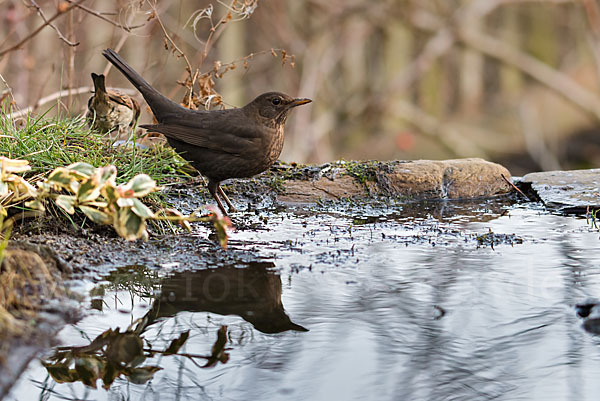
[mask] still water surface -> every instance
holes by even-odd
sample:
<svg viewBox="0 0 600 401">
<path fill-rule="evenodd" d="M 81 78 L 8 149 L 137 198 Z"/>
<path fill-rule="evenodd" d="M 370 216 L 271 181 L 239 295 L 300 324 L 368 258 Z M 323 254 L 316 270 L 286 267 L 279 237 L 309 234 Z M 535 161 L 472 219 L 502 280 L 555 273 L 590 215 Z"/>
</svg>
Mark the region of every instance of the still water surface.
<svg viewBox="0 0 600 401">
<path fill-rule="evenodd" d="M 230 262 L 218 266 L 167 264 L 159 272 L 134 265 L 106 272 L 102 282 L 78 282 L 79 287 L 96 296 L 90 314 L 76 325 L 68 326 L 59 333 L 60 342 L 67 346 L 84 345 L 109 328 L 124 330 L 138 318 L 153 315 L 142 335 L 147 349 L 164 350 L 172 340 L 188 330 L 191 335 L 179 353 L 209 356 L 220 327 L 226 324 L 228 361 L 204 369 L 205 360 L 176 355 L 156 355 L 141 364 L 162 367 L 145 384 L 133 384 L 121 375 L 106 391 L 99 380 L 97 390 L 78 383 L 55 383 L 38 359 L 32 362 L 7 399 L 14 400 L 265 400 L 597 400 L 600 393 L 600 338 L 584 331 L 572 305 L 588 297 L 600 297 L 600 233 L 584 219 L 554 215 L 535 205 L 520 206 L 491 202 L 479 204 L 430 204 L 382 217 L 356 209 L 317 215 L 304 213 L 300 210 L 270 219 L 265 229 L 236 231 L 230 245 Z M 488 239 L 497 238 L 492 248 Z"/>
</svg>

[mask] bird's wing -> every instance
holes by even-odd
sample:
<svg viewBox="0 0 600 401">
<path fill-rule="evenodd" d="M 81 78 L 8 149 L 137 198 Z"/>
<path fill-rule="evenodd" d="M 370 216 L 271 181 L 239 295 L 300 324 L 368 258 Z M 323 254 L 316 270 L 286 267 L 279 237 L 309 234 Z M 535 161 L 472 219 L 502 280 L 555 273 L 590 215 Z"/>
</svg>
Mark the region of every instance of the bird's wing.
<svg viewBox="0 0 600 401">
<path fill-rule="evenodd" d="M 135 115 L 135 107 L 133 103 L 134 101 L 135 100 L 130 97 L 129 96 L 117 91 L 108 91 L 107 93 L 109 97 L 110 100 L 114 102 L 125 106 L 133 110 Z"/>
<path fill-rule="evenodd" d="M 221 135 L 232 135 L 237 138 L 243 138 L 248 139 L 259 138 L 263 136 L 255 119 L 248 117 L 241 108 L 235 108 L 233 109 L 208 111 L 182 109 L 163 117 L 159 122 L 166 125 L 180 125 L 188 127 L 192 132 L 199 131 L 207 132 L 199 135 L 217 136 Z M 218 138 L 211 138 L 217 141 Z"/>
<path fill-rule="evenodd" d="M 254 144 L 260 141 L 260 136 L 249 135 L 247 129 L 241 130 L 229 130 L 194 127 L 189 125 L 181 125 L 169 123 L 164 124 L 142 125 L 140 127 L 153 131 L 162 133 L 167 137 L 196 146 L 214 151 L 237 155 L 241 155 Z M 243 131 L 243 135 L 240 135 L 237 131 Z"/>
</svg>

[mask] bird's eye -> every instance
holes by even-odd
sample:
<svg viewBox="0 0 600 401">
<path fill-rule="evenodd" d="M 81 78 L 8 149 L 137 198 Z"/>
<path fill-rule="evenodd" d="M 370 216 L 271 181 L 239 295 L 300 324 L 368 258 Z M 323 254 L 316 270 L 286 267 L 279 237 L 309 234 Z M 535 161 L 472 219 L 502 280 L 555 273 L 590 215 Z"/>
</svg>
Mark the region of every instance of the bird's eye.
<svg viewBox="0 0 600 401">
<path fill-rule="evenodd" d="M 277 106 L 281 104 L 281 99 L 279 98 L 273 98 L 272 101 L 271 101 L 273 105 Z"/>
</svg>

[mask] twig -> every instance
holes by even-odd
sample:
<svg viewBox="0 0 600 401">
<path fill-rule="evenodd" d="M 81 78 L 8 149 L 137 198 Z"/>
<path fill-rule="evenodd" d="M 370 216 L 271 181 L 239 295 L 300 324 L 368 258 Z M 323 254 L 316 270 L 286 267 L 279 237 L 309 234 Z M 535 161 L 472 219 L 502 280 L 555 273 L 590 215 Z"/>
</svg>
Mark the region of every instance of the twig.
<svg viewBox="0 0 600 401">
<path fill-rule="evenodd" d="M 103 20 L 104 21 L 109 23 L 115 26 L 128 32 L 130 32 L 134 29 L 136 29 L 144 26 L 144 24 L 137 25 L 135 26 L 123 25 L 106 17 L 101 13 L 97 11 L 79 4 L 76 4 L 76 7 L 87 13 Z M 74 3 L 74 0 L 65 0 L 69 3 Z"/>
<path fill-rule="evenodd" d="M 231 12 L 236 12 L 242 16 L 234 21 L 239 21 L 248 18 L 251 14 L 245 14 L 238 11 L 235 6 L 238 0 L 232 0 L 229 6 L 220 1 L 218 2 L 228 9 L 228 13 L 224 16 L 220 18 L 218 22 L 214 24 L 211 17 L 209 15 L 209 20 L 211 24 L 211 28 L 202 53 L 199 65 L 201 67 L 214 43 L 220 36 L 223 30 L 223 26 L 227 23 L 233 20 Z"/>
<path fill-rule="evenodd" d="M 7 82 L 4 77 L 0 73 L 0 81 L 2 81 L 6 87 L 7 88 L 7 92 L 10 96 L 13 102 L 16 104 L 16 101 L 15 101 L 12 89 Z M 6 97 L 4 91 L 3 94 L 2 98 L 4 99 Z"/>
<path fill-rule="evenodd" d="M 581 0 L 583 6 L 586 12 L 585 13 L 590 27 L 595 35 L 600 35 L 600 11 L 598 5 L 595 1 L 591 0 Z"/>
<path fill-rule="evenodd" d="M 51 27 L 54 29 L 60 39 L 64 42 L 69 46 L 77 46 L 81 43 L 79 42 L 72 42 L 65 37 L 55 25 L 48 21 L 41 8 L 36 2 L 35 0 L 29 0 L 32 5 L 37 11 L 38 15 Z"/>
<path fill-rule="evenodd" d="M 45 27 L 62 15 L 68 12 L 86 0 L 80 0 L 76 3 L 72 4 L 68 7 L 63 10 L 59 9 L 56 14 L 49 19 L 43 24 L 28 35 L 16 44 L 4 50 L 0 51 L 0 57 L 10 52 L 18 49 L 31 39 L 39 34 L 43 29 Z"/>
<path fill-rule="evenodd" d="M 195 358 L 205 359 L 209 359 L 213 356 L 207 356 L 198 354 L 182 353 L 170 353 L 167 355 L 173 355 L 185 357 L 192 359 Z M 144 351 L 153 354 L 157 353 L 160 354 L 164 354 L 168 352 L 166 351 L 157 350 L 146 348 L 144 348 Z"/>
<path fill-rule="evenodd" d="M 67 103 L 69 107 L 73 105 L 72 100 L 73 96 L 72 91 L 74 85 L 75 57 L 75 49 L 72 47 L 67 48 L 68 59 L 67 76 L 68 94 Z M 74 18 L 75 10 L 69 13 L 67 20 L 67 26 L 69 39 L 74 39 Z"/>
<path fill-rule="evenodd" d="M 156 7 L 156 3 L 152 4 L 149 0 L 147 0 L 154 13 L 154 17 L 157 21 L 166 39 L 180 56 L 183 58 L 186 63 L 190 76 L 192 73 L 192 68 L 191 64 L 189 60 L 183 51 L 179 48 L 175 42 L 170 36 L 167 31 L 159 15 L 158 11 Z"/>
<path fill-rule="evenodd" d="M 124 33 L 123 31 L 121 37 L 119 40 L 117 44 L 114 48 L 115 52 L 119 52 L 122 47 L 130 36 L 128 31 L 126 29 Z M 113 66 L 111 62 L 107 62 L 103 73 L 106 77 Z M 126 22 L 128 27 L 133 20 L 135 14 L 131 13 L 130 13 Z"/>
<path fill-rule="evenodd" d="M 180 56 L 184 59 L 187 68 L 186 69 L 190 76 L 191 84 L 188 95 L 188 103 L 192 105 L 193 88 L 199 72 L 193 73 L 194 71 L 189 60 L 185 54 L 177 45 L 168 33 L 159 15 L 158 11 L 156 7 L 156 1 L 154 4 L 147 0 L 147 2 L 153 10 L 154 16 L 158 23 L 166 39 Z"/>
<path fill-rule="evenodd" d="M 508 184 L 515 190 L 528 200 L 532 200 L 526 195 L 517 187 L 509 180 L 503 175 L 505 174 L 501 174 L 501 176 L 507 184 Z"/>
<path fill-rule="evenodd" d="M 118 53 L 130 35 L 124 33 L 119 40 L 117 44 L 114 48 L 114 50 Z M 113 66 L 113 64 L 109 62 L 107 62 L 106 66 L 103 72 L 103 75 L 107 76 L 110 70 Z"/>
</svg>

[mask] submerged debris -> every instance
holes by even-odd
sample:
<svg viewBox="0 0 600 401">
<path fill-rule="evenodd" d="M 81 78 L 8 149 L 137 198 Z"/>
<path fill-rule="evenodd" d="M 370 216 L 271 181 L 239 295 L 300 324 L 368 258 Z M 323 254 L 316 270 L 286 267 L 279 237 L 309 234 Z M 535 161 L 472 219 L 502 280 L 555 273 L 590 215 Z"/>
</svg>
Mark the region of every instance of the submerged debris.
<svg viewBox="0 0 600 401">
<path fill-rule="evenodd" d="M 501 234 L 495 233 L 490 229 L 488 233 L 477 235 L 476 238 L 479 247 L 490 246 L 493 250 L 495 245 L 504 244 L 512 246 L 516 244 L 522 244 L 524 240 L 515 234 Z"/>
</svg>

